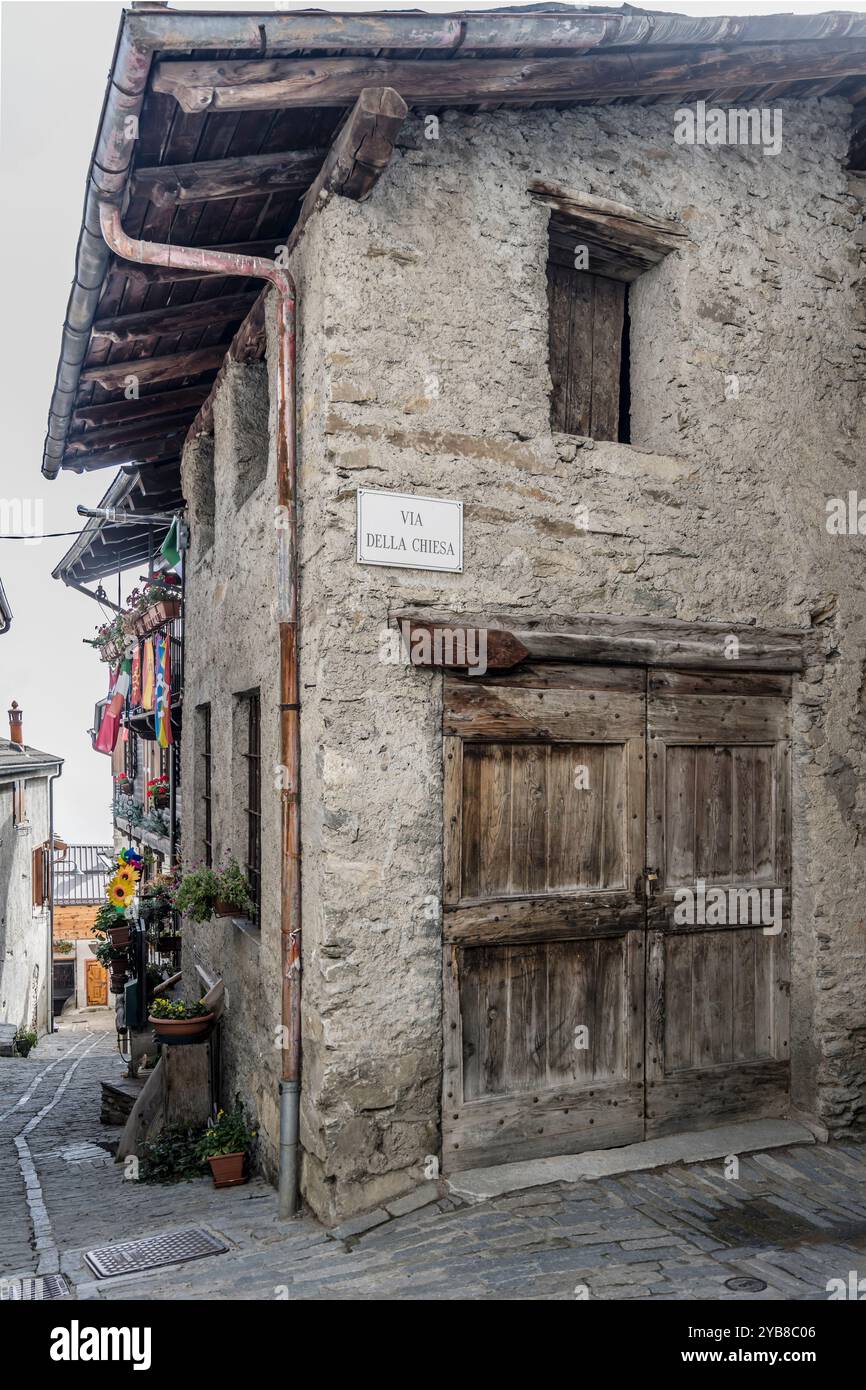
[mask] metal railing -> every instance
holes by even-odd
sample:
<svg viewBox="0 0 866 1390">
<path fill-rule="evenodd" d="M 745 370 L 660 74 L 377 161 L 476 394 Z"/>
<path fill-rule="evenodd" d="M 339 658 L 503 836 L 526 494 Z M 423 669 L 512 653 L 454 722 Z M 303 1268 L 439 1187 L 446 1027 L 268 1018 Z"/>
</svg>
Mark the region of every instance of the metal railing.
<svg viewBox="0 0 866 1390">
<path fill-rule="evenodd" d="M 70 845 L 63 848 L 55 848 L 53 860 L 54 901 L 56 905 L 95 905 L 104 901 L 108 880 L 116 868 L 115 851 L 111 845 Z"/>
</svg>

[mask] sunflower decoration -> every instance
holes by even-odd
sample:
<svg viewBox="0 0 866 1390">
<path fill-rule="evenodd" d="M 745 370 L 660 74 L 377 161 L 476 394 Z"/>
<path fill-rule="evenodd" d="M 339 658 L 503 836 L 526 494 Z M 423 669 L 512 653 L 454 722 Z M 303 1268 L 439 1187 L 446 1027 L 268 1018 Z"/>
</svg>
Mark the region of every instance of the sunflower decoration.
<svg viewBox="0 0 866 1390">
<path fill-rule="evenodd" d="M 136 850 L 131 847 L 124 847 L 117 855 L 117 861 L 120 865 L 130 867 L 140 874 L 143 864 L 142 856 Z"/>
<path fill-rule="evenodd" d="M 135 877 L 122 877 L 124 870 L 119 870 L 108 884 L 107 893 L 109 902 L 119 911 L 125 910 L 132 902 L 135 892 Z"/>
<path fill-rule="evenodd" d="M 131 891 L 135 888 L 139 876 L 133 868 L 127 865 L 122 865 L 115 873 L 112 882 L 117 883 L 123 883 L 129 886 Z"/>
</svg>

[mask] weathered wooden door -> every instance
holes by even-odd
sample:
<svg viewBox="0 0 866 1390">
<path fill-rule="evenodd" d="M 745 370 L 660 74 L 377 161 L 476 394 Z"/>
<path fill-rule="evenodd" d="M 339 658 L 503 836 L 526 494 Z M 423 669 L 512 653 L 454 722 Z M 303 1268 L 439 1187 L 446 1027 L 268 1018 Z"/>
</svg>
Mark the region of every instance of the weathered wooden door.
<svg viewBox="0 0 866 1390">
<path fill-rule="evenodd" d="M 777 1115 L 787 1102 L 789 1074 L 790 778 L 788 735 L 789 677 L 762 674 L 698 675 L 651 670 L 648 677 L 648 864 L 658 875 L 648 910 L 649 938 L 647 973 L 647 1137 L 739 1118 Z"/>
<path fill-rule="evenodd" d="M 445 677 L 445 781 L 443 1162 L 446 1170 L 624 1144 L 652 1136 L 779 1112 L 787 1104 L 790 904 L 789 677 L 757 674 L 693 674 L 636 668 L 538 664 L 506 677 Z"/>
<path fill-rule="evenodd" d="M 643 1136 L 644 982 L 645 672 L 640 669 L 537 665 L 504 679 L 448 676 L 445 680 L 445 781 L 444 950 L 445 1044 L 443 1104 L 443 1160 L 446 1170 L 633 1142 Z"/>
<path fill-rule="evenodd" d="M 108 975 L 104 967 L 97 961 L 87 961 L 85 979 L 87 1006 L 108 1005 Z"/>
</svg>

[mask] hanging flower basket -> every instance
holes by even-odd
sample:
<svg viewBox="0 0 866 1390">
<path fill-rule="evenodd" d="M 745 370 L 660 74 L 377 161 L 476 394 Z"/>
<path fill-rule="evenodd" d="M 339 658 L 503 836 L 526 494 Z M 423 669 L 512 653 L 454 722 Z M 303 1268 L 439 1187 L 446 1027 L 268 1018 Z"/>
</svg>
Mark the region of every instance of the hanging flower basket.
<svg viewBox="0 0 866 1390">
<path fill-rule="evenodd" d="M 140 638 L 145 638 L 169 622 L 179 618 L 181 611 L 181 604 L 179 599 L 162 599 L 150 606 L 135 618 L 134 628 L 136 636 Z"/>
<path fill-rule="evenodd" d="M 107 934 L 114 949 L 119 949 L 130 945 L 131 931 L 129 922 L 125 920 L 119 920 L 118 925 L 107 928 Z"/>
<path fill-rule="evenodd" d="M 116 965 L 112 963 L 110 974 L 110 989 L 112 993 L 117 994 L 123 993 L 129 974 L 128 968 L 123 962 Z"/>
<path fill-rule="evenodd" d="M 178 933 L 171 934 L 167 933 L 158 937 L 156 944 L 157 950 L 162 954 L 170 954 L 180 949 L 182 942 L 182 936 Z"/>
<path fill-rule="evenodd" d="M 104 643 L 99 647 L 100 660 L 113 665 L 120 661 L 123 656 L 123 650 L 117 642 L 112 640 Z"/>
<path fill-rule="evenodd" d="M 183 1043 L 193 1043 L 200 1042 L 208 1032 L 214 1017 L 213 1013 L 209 1012 L 192 1018 L 155 1018 L 149 1015 L 148 1022 L 152 1026 L 156 1042 Z"/>
</svg>

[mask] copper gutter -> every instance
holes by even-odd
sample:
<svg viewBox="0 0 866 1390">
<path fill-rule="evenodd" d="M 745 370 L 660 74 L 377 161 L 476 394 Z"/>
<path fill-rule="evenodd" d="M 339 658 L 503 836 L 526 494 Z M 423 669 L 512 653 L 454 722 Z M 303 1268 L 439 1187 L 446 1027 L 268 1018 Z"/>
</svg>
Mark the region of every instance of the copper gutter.
<svg viewBox="0 0 866 1390">
<path fill-rule="evenodd" d="M 298 652 L 297 472 L 296 407 L 296 288 L 289 272 L 266 258 L 136 240 L 124 233 L 119 207 L 104 201 L 98 210 L 102 235 L 111 252 L 124 259 L 140 263 L 264 279 L 277 290 L 277 510 L 276 514 L 277 560 L 276 612 L 279 634 L 280 697 L 280 759 L 289 785 L 282 792 L 281 827 L 281 892 L 280 896 L 282 1061 L 280 1091 L 279 1215 L 292 1216 L 299 1206 L 299 1153 L 298 1148 L 301 1046 L 301 949 L 300 746 Z"/>
</svg>

